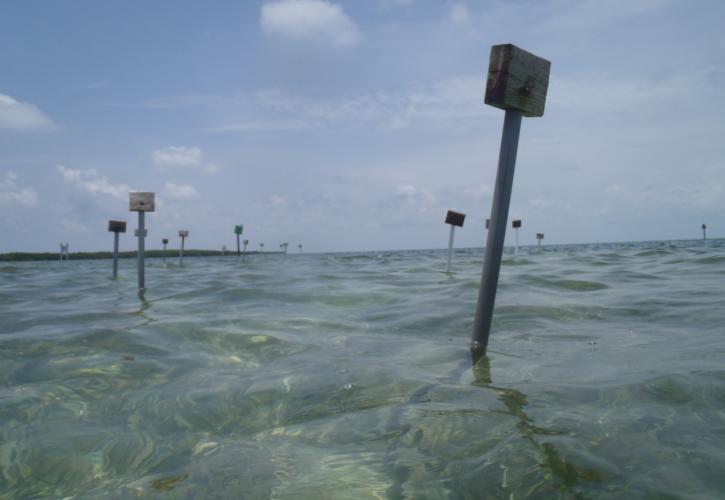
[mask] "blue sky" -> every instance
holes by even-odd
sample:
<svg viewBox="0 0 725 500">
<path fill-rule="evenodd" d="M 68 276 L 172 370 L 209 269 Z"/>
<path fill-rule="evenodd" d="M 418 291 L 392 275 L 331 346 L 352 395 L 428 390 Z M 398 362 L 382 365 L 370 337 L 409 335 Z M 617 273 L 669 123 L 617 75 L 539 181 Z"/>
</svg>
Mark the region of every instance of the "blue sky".
<svg viewBox="0 0 725 500">
<path fill-rule="evenodd" d="M 535 244 L 535 233 L 544 232 L 547 243 L 696 238 L 704 221 L 713 237 L 725 231 L 725 2 L 657 0 L 568 1 L 325 0 L 217 1 L 17 1 L 0 3 L 0 251 L 57 251 L 59 241 L 70 242 L 72 251 L 110 249 L 107 219 L 128 220 L 132 230 L 136 215 L 128 212 L 129 190 L 156 191 L 157 211 L 147 217 L 150 248 L 188 228 L 190 248 L 217 248 L 234 245 L 233 225 L 244 223 L 245 237 L 270 249 L 286 241 L 313 251 L 431 248 L 447 245 L 446 209 L 466 212 L 466 225 L 456 233 L 456 246 L 478 246 L 484 241 L 483 221 L 490 210 L 503 113 L 482 103 L 490 45 L 512 42 L 553 62 L 545 116 L 523 120 L 510 217 L 523 218 L 521 244 Z M 135 247 L 130 233 L 121 239 L 124 250 Z"/>
</svg>

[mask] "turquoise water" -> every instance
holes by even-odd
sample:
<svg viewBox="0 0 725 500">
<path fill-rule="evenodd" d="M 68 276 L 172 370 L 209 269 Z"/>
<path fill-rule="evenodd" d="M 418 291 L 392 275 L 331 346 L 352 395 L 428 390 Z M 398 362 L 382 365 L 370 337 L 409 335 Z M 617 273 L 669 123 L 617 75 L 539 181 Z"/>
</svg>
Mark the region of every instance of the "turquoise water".
<svg viewBox="0 0 725 500">
<path fill-rule="evenodd" d="M 145 301 L 137 297 L 133 260 L 121 261 L 119 280 L 110 279 L 111 261 L 88 261 L 0 264 L 0 498 L 30 497 L 209 498 L 713 498 L 725 495 L 725 244 L 723 240 L 523 248 L 518 258 L 505 254 L 488 356 L 472 367 L 468 349 L 482 260 L 480 248 L 456 252 L 453 274 L 445 274 L 445 252 L 431 251 L 279 256 L 188 258 L 184 267 L 149 260 Z"/>
</svg>

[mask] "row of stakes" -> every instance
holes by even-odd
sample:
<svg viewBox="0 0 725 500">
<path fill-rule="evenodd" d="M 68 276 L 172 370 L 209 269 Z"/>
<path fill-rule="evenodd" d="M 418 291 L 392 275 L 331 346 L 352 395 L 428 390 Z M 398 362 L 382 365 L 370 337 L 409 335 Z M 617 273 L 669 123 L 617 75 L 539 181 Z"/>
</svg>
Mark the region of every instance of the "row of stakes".
<svg viewBox="0 0 725 500">
<path fill-rule="evenodd" d="M 452 210 L 448 210 L 446 216 L 445 223 L 450 225 L 450 229 L 446 272 L 450 272 L 452 259 L 455 228 L 463 226 L 466 214 Z M 512 227 L 515 231 L 515 241 L 514 252 L 515 256 L 518 256 L 519 241 L 519 230 L 522 225 L 521 219 L 514 219 L 512 222 Z M 538 241 L 538 246 L 541 247 L 541 242 L 544 238 L 544 233 L 536 233 L 536 237 Z M 485 227 L 487 231 L 490 226 L 490 220 L 488 217 L 485 222 Z"/>
<path fill-rule="evenodd" d="M 497 172 L 488 229 L 483 266 L 470 348 L 474 364 L 486 354 L 490 334 L 493 310 L 499 276 L 512 189 L 522 117 L 543 117 L 548 86 L 551 62 L 510 44 L 492 45 L 484 99 L 484 103 L 505 111 Z M 139 233 L 144 234 L 144 214 L 148 211 L 154 212 L 154 193 L 131 193 L 130 210 L 139 212 Z M 145 287 L 143 263 L 144 249 L 144 239 L 139 237 L 138 265 L 139 271 L 139 289 L 142 294 Z M 463 224 L 463 213 L 459 224 L 451 223 L 449 254 L 452 247 L 454 226 Z M 517 230 L 521 227 L 519 222 L 512 227 Z M 706 237 L 706 227 L 703 223 L 703 237 Z"/>
<path fill-rule="evenodd" d="M 143 293 L 145 289 L 145 239 L 148 234 L 145 224 L 145 212 L 155 212 L 155 192 L 132 192 L 129 196 L 129 210 L 138 212 L 138 227 L 135 231 L 135 235 L 138 239 L 137 265 L 138 269 L 138 283 L 139 293 Z M 113 265 L 113 277 L 116 278 L 118 273 L 119 233 L 125 233 L 127 224 L 125 221 L 109 220 L 108 225 L 108 231 L 114 233 Z M 240 237 L 243 232 L 243 225 L 235 225 L 234 232 L 237 239 L 237 254 L 245 258 L 249 240 L 240 241 Z M 179 230 L 179 235 L 181 242 L 179 257 L 179 265 L 183 264 L 185 241 L 189 234 L 189 230 Z M 162 256 L 164 264 L 166 263 L 166 249 L 169 239 L 162 239 L 163 249 Z M 68 244 L 61 244 L 61 260 L 68 255 Z M 288 242 L 280 244 L 280 249 L 287 254 Z M 264 243 L 260 243 L 260 250 L 264 250 Z M 298 248 L 301 253 L 303 246 L 299 243 Z M 243 250 L 240 249 L 240 243 L 243 243 Z M 226 247 L 223 247 L 223 255 Z"/>
</svg>

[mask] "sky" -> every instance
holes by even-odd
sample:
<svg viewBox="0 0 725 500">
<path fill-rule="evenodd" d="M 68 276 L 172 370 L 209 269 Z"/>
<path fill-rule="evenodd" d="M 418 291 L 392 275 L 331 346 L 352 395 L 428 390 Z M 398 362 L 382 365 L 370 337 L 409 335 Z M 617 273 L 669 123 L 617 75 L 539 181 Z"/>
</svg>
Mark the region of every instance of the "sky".
<svg viewBox="0 0 725 500">
<path fill-rule="evenodd" d="M 521 245 L 536 244 L 536 232 L 545 233 L 544 244 L 699 238 L 703 222 L 712 237 L 725 235 L 725 4 L 719 0 L 480 0 L 416 0 L 76 1 L 7 0 L 0 3 L 0 251 L 57 251 L 59 242 L 69 242 L 71 251 L 111 250 L 108 219 L 128 220 L 129 232 L 121 238 L 121 249 L 132 250 L 136 215 L 128 211 L 129 191 L 155 191 L 157 211 L 146 215 L 147 248 L 158 248 L 165 236 L 178 245 L 178 229 L 189 229 L 187 247 L 215 249 L 235 246 L 234 226 L 241 223 L 252 248 L 274 249 L 283 241 L 310 251 L 339 251 L 442 248 L 448 244 L 447 209 L 467 213 L 465 225 L 456 231 L 456 247 L 481 247 L 485 238 L 484 221 L 490 212 L 504 112 L 482 102 L 491 45 L 510 42 L 552 62 L 545 116 L 523 119 L 509 218 L 522 218 Z"/>
</svg>

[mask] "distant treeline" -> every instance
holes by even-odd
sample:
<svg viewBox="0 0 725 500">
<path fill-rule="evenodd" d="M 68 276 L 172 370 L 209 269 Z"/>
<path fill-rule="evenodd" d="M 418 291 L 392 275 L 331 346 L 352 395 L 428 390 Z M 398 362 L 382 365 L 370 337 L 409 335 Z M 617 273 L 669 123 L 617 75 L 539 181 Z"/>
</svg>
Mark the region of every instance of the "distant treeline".
<svg viewBox="0 0 725 500">
<path fill-rule="evenodd" d="M 15 252 L 11 253 L 0 254 L 0 262 L 38 261 L 51 260 L 59 260 L 59 252 L 34 253 Z M 70 253 L 70 260 L 80 260 L 111 259 L 113 256 L 112 252 L 104 251 L 98 252 L 74 252 Z M 222 252 L 217 250 L 188 250 L 184 249 L 184 257 L 222 256 Z M 163 250 L 145 250 L 145 258 L 161 258 L 163 255 Z M 129 251 L 125 252 L 119 252 L 119 258 L 136 258 L 138 252 L 134 251 Z M 166 258 L 179 258 L 179 249 L 170 249 L 166 251 Z M 247 251 L 246 255 L 252 255 L 261 254 L 258 251 Z M 236 256 L 236 252 L 232 251 L 227 251 L 225 256 Z M 283 252 L 273 252 L 263 252 L 264 255 L 280 254 Z"/>
</svg>

